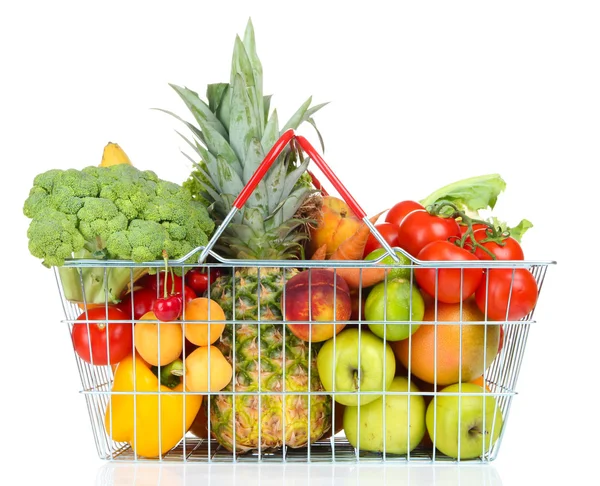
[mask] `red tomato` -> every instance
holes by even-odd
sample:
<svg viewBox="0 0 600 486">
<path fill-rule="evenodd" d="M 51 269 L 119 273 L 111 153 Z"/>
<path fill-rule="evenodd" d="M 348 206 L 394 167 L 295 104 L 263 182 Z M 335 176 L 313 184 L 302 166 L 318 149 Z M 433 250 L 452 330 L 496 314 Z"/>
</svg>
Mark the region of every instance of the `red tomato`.
<svg viewBox="0 0 600 486">
<path fill-rule="evenodd" d="M 445 241 L 452 237 L 460 237 L 460 229 L 458 223 L 453 218 L 444 218 L 432 215 L 425 211 L 416 211 L 408 214 L 399 227 L 398 236 L 398 245 L 412 255 L 416 257 L 423 248 L 428 244 L 435 241 Z"/>
<path fill-rule="evenodd" d="M 133 301 L 133 318 L 137 320 L 146 313 L 152 310 L 154 303 L 157 298 L 157 291 L 154 289 L 141 287 L 134 289 L 133 292 L 126 294 L 122 301 L 116 306 L 122 311 L 127 314 L 130 319 L 132 316 L 132 299 Z"/>
<path fill-rule="evenodd" d="M 399 227 L 391 223 L 385 222 L 374 225 L 386 242 L 392 247 L 398 246 L 398 237 Z M 363 256 L 367 255 L 376 249 L 382 247 L 381 243 L 377 239 L 371 232 L 369 235 L 365 248 Z"/>
<path fill-rule="evenodd" d="M 421 289 L 442 303 L 458 303 L 474 294 L 480 284 L 483 274 L 483 269 L 474 267 L 464 268 L 435 268 L 417 267 L 414 272 L 415 278 Z M 427 261 L 460 261 L 479 260 L 472 253 L 447 241 L 435 241 L 425 246 L 419 253 L 417 259 Z"/>
<path fill-rule="evenodd" d="M 482 243 L 480 242 L 486 238 L 486 230 L 478 230 L 474 232 L 475 239 L 483 246 L 493 254 L 495 255 L 497 260 L 524 260 L 524 253 L 519 242 L 510 236 L 502 240 L 503 246 L 493 241 Z M 475 250 L 475 255 L 482 260 L 492 260 L 491 256 L 481 248 L 477 247 Z"/>
<path fill-rule="evenodd" d="M 407 215 L 411 212 L 415 210 L 425 210 L 424 206 L 419 203 L 415 201 L 410 200 L 406 200 L 398 203 L 393 206 L 388 212 L 384 221 L 399 226 Z"/>
<path fill-rule="evenodd" d="M 526 316 L 534 307 L 537 301 L 538 293 L 537 283 L 531 272 L 524 268 L 514 269 L 514 279 L 513 275 L 513 269 L 489 269 L 489 276 L 484 276 L 475 294 L 475 298 L 478 308 L 487 315 L 488 319 L 498 321 L 503 320 L 516 321 Z"/>
<path fill-rule="evenodd" d="M 87 310 L 87 317 L 85 312 L 79 316 L 73 326 L 72 338 L 75 351 L 84 361 L 96 365 L 116 364 L 132 353 L 133 346 L 132 335 L 132 327 L 131 323 L 110 322 L 117 320 L 127 320 L 131 318 L 117 307 L 108 307 L 108 314 L 104 306 Z M 91 321 L 104 321 L 102 322 L 89 322 Z"/>
</svg>

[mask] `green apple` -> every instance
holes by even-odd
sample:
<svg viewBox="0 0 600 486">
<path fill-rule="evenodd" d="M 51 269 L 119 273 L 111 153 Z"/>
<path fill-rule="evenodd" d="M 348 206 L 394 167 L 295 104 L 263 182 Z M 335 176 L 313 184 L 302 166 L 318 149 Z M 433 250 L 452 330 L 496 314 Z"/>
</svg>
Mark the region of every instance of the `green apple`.
<svg viewBox="0 0 600 486">
<path fill-rule="evenodd" d="M 384 248 L 377 248 L 368 254 L 363 260 L 377 260 L 384 255 L 387 255 L 377 263 L 379 264 L 390 265 L 398 265 L 402 267 L 398 268 L 388 269 L 387 276 L 388 279 L 395 278 L 403 278 L 409 280 L 411 275 L 412 269 L 410 266 L 412 265 L 410 258 L 400 251 L 394 250 L 400 262 L 395 262 L 391 256 L 387 252 Z"/>
<path fill-rule="evenodd" d="M 411 395 L 385 395 L 385 452 L 392 454 L 406 454 L 414 449 L 422 440 L 426 431 L 426 406 L 424 398 L 415 384 L 411 380 L 410 389 Z M 371 403 L 357 407 L 345 407 L 343 421 L 345 435 L 352 446 L 361 450 L 377 452 L 384 452 L 384 413 L 384 398 L 381 397 Z M 409 392 L 409 380 L 405 377 L 397 376 L 393 381 L 388 391 Z"/>
<path fill-rule="evenodd" d="M 399 341 L 407 338 L 419 328 L 424 315 L 425 306 L 423 298 L 415 283 L 403 278 L 393 278 L 375 285 L 369 293 L 365 302 L 365 320 L 375 322 L 368 322 L 369 329 L 380 338 L 390 341 Z M 393 323 L 389 321 L 406 321 L 403 323 Z"/>
<path fill-rule="evenodd" d="M 367 330 L 354 328 L 347 328 L 325 342 L 319 351 L 317 357 L 317 367 L 320 379 L 326 391 L 331 392 L 352 392 L 347 394 L 335 394 L 334 398 L 339 404 L 350 406 L 364 405 L 379 398 L 381 394 L 370 393 L 365 395 L 359 392 L 382 392 L 388 389 L 394 378 L 396 366 L 395 357 L 391 346 Z"/>
<path fill-rule="evenodd" d="M 481 386 L 471 383 L 458 383 L 445 387 L 439 394 L 434 396 L 427 409 L 426 418 L 426 425 L 430 436 L 436 448 L 445 455 L 459 459 L 469 459 L 476 458 L 490 452 L 501 432 L 503 425 L 503 417 L 494 395 L 487 393 L 483 396 L 484 390 Z"/>
</svg>

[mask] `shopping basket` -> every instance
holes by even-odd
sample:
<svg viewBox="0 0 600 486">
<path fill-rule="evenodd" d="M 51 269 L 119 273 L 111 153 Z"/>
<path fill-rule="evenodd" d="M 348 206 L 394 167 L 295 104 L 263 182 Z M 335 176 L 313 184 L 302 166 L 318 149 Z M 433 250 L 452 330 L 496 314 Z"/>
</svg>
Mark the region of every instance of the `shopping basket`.
<svg viewBox="0 0 600 486">
<path fill-rule="evenodd" d="M 504 269 L 511 274 L 510 292 L 517 272 L 524 270 L 535 278 L 538 300 L 547 269 L 554 261 L 420 261 L 398 248 L 391 247 L 311 144 L 290 129 L 278 140 L 236 200 L 231 211 L 215 231 L 206 247 L 199 247 L 179 260 L 168 260 L 167 266 L 181 276 L 196 266 L 209 272 L 207 296 L 212 296 L 211 272 L 217 269 L 228 276 L 234 309 L 231 317 L 211 319 L 210 309 L 205 322 L 186 321 L 185 310 L 179 325 L 202 324 L 211 332 L 212 324 L 230 326 L 232 376 L 229 389 L 211 390 L 214 370 L 208 345 L 207 385 L 203 391 L 190 391 L 186 384 L 185 362 L 192 351 L 183 333 L 181 339 L 181 386 L 172 388 L 157 385 L 165 364 L 142 370 L 143 361 L 130 357 L 130 375 L 117 376 L 123 363 L 94 365 L 74 353 L 99 458 L 117 461 L 232 462 L 489 462 L 496 459 L 508 420 L 535 306 L 522 318 L 496 320 L 463 318 L 467 304 L 459 303 L 459 317 L 442 318 L 442 304 L 430 299 L 434 316 L 425 323 L 412 318 L 392 320 L 394 299 L 387 296 L 393 282 L 391 271 L 405 270 L 411 293 L 417 285 L 414 279 L 415 269 L 431 269 L 437 285 L 441 270 L 460 272 L 461 291 L 465 272 L 476 268 L 488 279 L 491 272 Z M 291 142 L 306 153 L 382 245 L 385 254 L 373 261 L 288 260 L 267 261 L 223 259 L 213 247 L 283 149 Z M 337 384 L 342 379 L 334 366 L 329 377 L 319 373 L 316 356 L 325 348 L 324 342 L 304 341 L 306 373 L 304 388 L 292 387 L 286 375 L 286 352 L 292 354 L 285 337 L 291 335 L 290 320 L 264 318 L 260 311 L 262 293 L 260 274 L 276 268 L 285 278 L 285 274 L 323 270 L 333 273 L 334 282 L 344 279 L 337 274 L 343 269 L 359 269 L 360 274 L 376 267 L 386 270 L 383 285 L 383 317 L 366 322 L 364 314 L 365 299 L 372 289 L 360 285 L 354 294 L 358 306 L 350 318 L 339 320 L 336 313 L 338 285 L 333 285 L 333 320 L 338 327 L 352 329 L 358 340 L 357 363 L 349 366 L 355 388 L 351 390 Z M 163 260 L 141 263 L 120 260 L 70 259 L 55 274 L 70 333 L 78 323 L 86 326 L 128 324 L 134 344 L 140 319 L 92 318 L 85 297 L 84 269 L 94 268 L 106 273 L 115 268 L 130 270 L 130 289 L 134 289 L 141 270 L 157 277 L 166 264 Z M 235 339 L 243 339 L 238 331 L 249 322 L 237 316 L 235 292 L 246 270 L 253 269 L 258 276 L 256 299 L 259 310 L 255 322 L 258 338 L 253 343 L 258 361 L 241 370 L 236 360 Z M 415 360 L 425 355 L 413 345 L 416 339 L 414 329 L 426 323 L 433 333 L 433 380 L 427 381 L 414 374 Z M 391 341 L 391 328 L 398 325 L 408 326 L 408 362 L 402 362 Z M 66 274 L 79 274 L 82 302 L 75 302 L 64 293 L 63 280 Z M 283 364 L 277 388 L 260 385 L 268 379 L 261 366 L 271 359 Z M 458 329 L 458 354 L 448 357 L 437 346 L 444 343 L 444 329 Z M 259 332 L 266 332 L 277 325 L 280 346 L 268 358 Z M 253 389 L 236 390 L 241 374 L 253 368 L 259 380 Z M 334 333 L 329 340 L 334 359 L 345 350 L 340 333 Z M 366 376 L 378 368 L 383 361 L 379 388 L 366 385 Z M 448 421 L 447 410 L 433 405 L 444 399 L 457 423 L 441 429 L 438 425 Z M 229 419 L 230 429 L 212 412 L 218 402 Z M 442 378 L 442 366 L 456 366 L 458 378 Z M 470 453 L 460 449 L 478 434 L 484 437 Z M 451 383 L 478 382 L 477 388 L 445 389 Z M 393 388 L 391 374 L 406 378 L 407 388 Z M 481 377 L 468 376 L 470 359 L 481 367 Z M 254 446 L 243 445 L 240 430 L 254 435 Z M 325 324 L 312 319 L 313 306 L 309 305 L 308 329 Z M 371 333 L 369 323 L 382 325 L 383 337 Z M 165 323 L 156 322 L 160 355 L 161 332 L 166 333 Z M 364 348 L 374 335 L 381 351 Z M 254 403 L 255 420 L 250 425 L 246 407 Z M 484 412 L 471 416 L 462 412 L 481 407 Z M 283 284 L 281 302 L 285 308 L 287 286 Z M 265 410 L 265 404 L 279 404 L 280 410 Z M 394 367 L 389 368 L 389 348 L 393 351 Z M 291 403 L 303 403 L 297 411 L 289 408 Z M 311 300 L 311 281 L 309 277 L 307 300 Z M 313 425 L 318 414 L 320 428 Z M 101 306 L 108 313 L 108 300 Z M 457 437 L 447 434 L 454 427 Z M 470 343 L 472 334 L 480 338 Z M 129 388 L 121 383 L 130 379 Z"/>
</svg>

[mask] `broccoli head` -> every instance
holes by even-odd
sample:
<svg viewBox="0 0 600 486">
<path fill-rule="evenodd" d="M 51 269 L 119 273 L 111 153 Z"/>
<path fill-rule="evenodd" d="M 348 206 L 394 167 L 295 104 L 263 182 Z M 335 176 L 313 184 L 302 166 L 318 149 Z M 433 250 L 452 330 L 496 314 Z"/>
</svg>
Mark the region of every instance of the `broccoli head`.
<svg viewBox="0 0 600 486">
<path fill-rule="evenodd" d="M 44 266 L 63 266 L 65 260 L 80 257 L 126 260 L 139 263 L 163 260 L 162 253 L 164 249 L 171 259 L 179 259 L 198 247 L 206 245 L 215 225 L 203 204 L 193 199 L 189 191 L 178 184 L 162 180 L 152 171 L 143 171 L 125 163 L 107 167 L 90 166 L 80 170 L 50 170 L 36 176 L 23 208 L 24 215 L 32 220 L 28 230 L 29 248 L 32 255 L 41 259 Z"/>
</svg>

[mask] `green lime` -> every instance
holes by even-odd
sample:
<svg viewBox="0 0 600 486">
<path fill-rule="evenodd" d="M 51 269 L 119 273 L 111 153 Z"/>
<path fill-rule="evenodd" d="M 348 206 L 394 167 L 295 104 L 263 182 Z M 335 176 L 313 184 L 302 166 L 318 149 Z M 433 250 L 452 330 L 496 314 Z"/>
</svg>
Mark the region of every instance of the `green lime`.
<svg viewBox="0 0 600 486">
<path fill-rule="evenodd" d="M 382 255 L 386 255 L 378 264 L 398 266 L 398 268 L 389 269 L 387 277 L 388 279 L 399 278 L 410 280 L 412 270 L 410 258 L 398 250 L 395 250 L 396 255 L 398 256 L 399 262 L 394 261 L 391 255 L 388 254 L 384 248 L 379 248 L 374 250 L 365 257 L 364 260 L 378 260 Z"/>
</svg>

